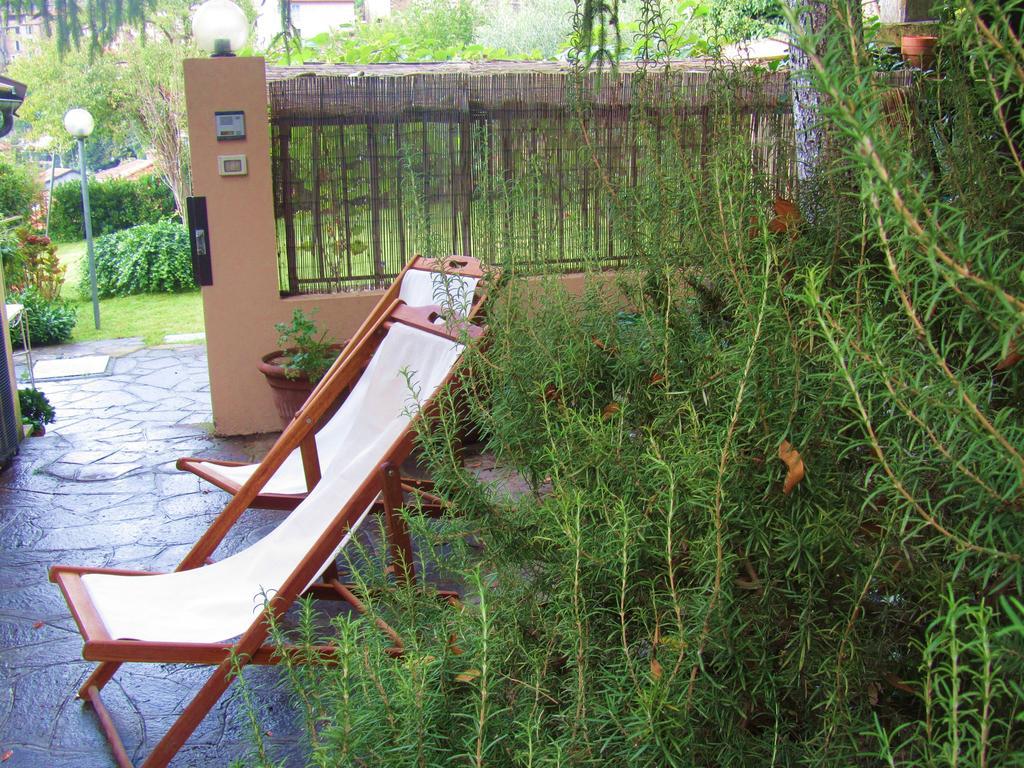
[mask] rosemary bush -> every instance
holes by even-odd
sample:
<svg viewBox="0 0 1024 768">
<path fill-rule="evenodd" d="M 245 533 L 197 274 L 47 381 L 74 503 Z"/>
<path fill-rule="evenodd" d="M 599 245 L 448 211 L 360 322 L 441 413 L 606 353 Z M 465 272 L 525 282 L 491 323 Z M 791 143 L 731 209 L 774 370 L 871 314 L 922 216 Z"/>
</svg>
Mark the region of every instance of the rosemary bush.
<svg viewBox="0 0 1024 768">
<path fill-rule="evenodd" d="M 713 151 L 697 157 L 655 119 L 638 136 L 638 185 L 608 190 L 630 233 L 634 269 L 616 279 L 594 273 L 583 296 L 571 296 L 556 282 L 508 274 L 489 309 L 489 343 L 469 356 L 461 400 L 449 392 L 420 440 L 451 514 L 438 524 L 407 511 L 418 542 L 418 569 L 466 586 L 457 608 L 414 590 L 376 591 L 387 584 L 369 551 L 354 561 L 373 616 L 385 617 L 406 640 L 406 654 L 394 661 L 368 618 L 337 618 L 328 633 L 340 656 L 335 665 L 284 666 L 307 724 L 314 766 L 1017 765 L 1024 763 L 1024 608 L 1024 496 L 1024 299 L 1021 137 L 1022 50 L 995 2 L 969 6 L 949 31 L 939 77 L 922 77 L 910 91 L 893 92 L 871 71 L 856 35 L 837 23 L 823 46 L 805 36 L 819 90 L 826 94 L 831 156 L 813 226 L 771 193 L 773 180 L 750 172 L 751 130 L 728 100 L 736 83 L 726 74 L 706 115 Z M 481 482 L 457 460 L 456 437 L 466 418 L 480 430 L 501 465 L 518 470 L 531 489 L 516 498 Z M 308 646 L 321 635 L 307 606 L 297 639 Z M 638 113 L 654 115 L 643 88 L 638 87 Z"/>
</svg>

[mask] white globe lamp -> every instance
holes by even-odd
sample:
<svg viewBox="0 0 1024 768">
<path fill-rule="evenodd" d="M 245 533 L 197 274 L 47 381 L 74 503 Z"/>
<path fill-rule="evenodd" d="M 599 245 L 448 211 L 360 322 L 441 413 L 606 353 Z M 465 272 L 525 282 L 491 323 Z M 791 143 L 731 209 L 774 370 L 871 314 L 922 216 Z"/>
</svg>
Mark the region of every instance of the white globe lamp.
<svg viewBox="0 0 1024 768">
<path fill-rule="evenodd" d="M 248 20 L 240 7 L 229 0 L 208 0 L 197 8 L 193 16 L 192 26 L 194 39 L 199 48 L 215 57 L 232 56 L 245 45 L 249 30 Z"/>
<path fill-rule="evenodd" d="M 92 116 L 85 108 L 72 108 L 65 114 L 63 122 L 65 129 L 70 135 L 76 139 L 83 139 L 89 136 L 93 132 L 95 124 Z"/>
</svg>

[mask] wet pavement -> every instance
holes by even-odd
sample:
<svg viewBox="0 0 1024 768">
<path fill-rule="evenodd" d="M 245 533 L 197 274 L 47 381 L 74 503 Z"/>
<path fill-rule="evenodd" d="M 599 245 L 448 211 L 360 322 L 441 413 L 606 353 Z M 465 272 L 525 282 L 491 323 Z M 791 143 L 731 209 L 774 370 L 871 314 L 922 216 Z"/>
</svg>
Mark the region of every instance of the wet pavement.
<svg viewBox="0 0 1024 768">
<path fill-rule="evenodd" d="M 25 440 L 17 457 L 0 474 L 0 763 L 5 768 L 104 768 L 115 764 L 94 712 L 74 695 L 94 665 L 81 659 L 82 640 L 58 589 L 47 581 L 47 568 L 55 563 L 162 571 L 173 569 L 226 503 L 228 495 L 173 466 L 184 455 L 253 461 L 264 456 L 274 436 L 228 439 L 213 437 L 205 346 L 185 345 L 146 348 L 140 339 L 124 339 L 33 350 L 35 361 L 101 355 L 112 358 L 101 374 L 36 382 L 56 409 L 57 419 L 42 436 Z M 144 759 L 208 676 L 210 667 L 155 664 L 126 664 L 104 690 L 104 698 L 134 763 Z M 177 768 L 252 764 L 250 728 L 237 685 L 232 685 L 171 764 Z M 299 722 L 274 667 L 248 667 L 245 673 L 272 758 L 287 767 L 305 765 Z M 218 558 L 253 543 L 279 524 L 283 512 L 248 510 L 216 553 Z M 516 493 L 525 491 L 525 483 L 495 468 L 492 458 L 467 450 L 467 466 L 486 482 Z M 359 535 L 367 546 L 379 552 L 369 525 Z"/>
<path fill-rule="evenodd" d="M 0 476 L 0 760 L 5 768 L 98 768 L 115 764 L 93 711 L 74 696 L 94 664 L 81 659 L 81 638 L 57 588 L 47 581 L 47 568 L 54 563 L 161 570 L 172 570 L 223 506 L 228 496 L 173 466 L 178 456 L 195 455 L 251 460 L 264 454 L 270 439 L 224 439 L 212 437 L 205 346 L 144 347 L 138 339 L 34 350 L 35 359 L 105 354 L 112 358 L 104 374 L 36 382 L 56 408 L 57 420 L 42 437 L 25 440 L 19 454 Z M 209 668 L 151 664 L 126 665 L 103 691 L 105 701 L 121 731 L 130 756 L 137 762 L 145 757 L 208 675 Z M 171 765 L 178 766 L 225 766 L 249 753 L 251 743 L 237 687 L 232 686 Z M 251 668 L 247 671 L 275 757 L 293 765 L 302 765 L 298 723 L 273 668 Z M 282 513 L 250 509 L 217 555 L 253 542 L 277 524 Z"/>
</svg>

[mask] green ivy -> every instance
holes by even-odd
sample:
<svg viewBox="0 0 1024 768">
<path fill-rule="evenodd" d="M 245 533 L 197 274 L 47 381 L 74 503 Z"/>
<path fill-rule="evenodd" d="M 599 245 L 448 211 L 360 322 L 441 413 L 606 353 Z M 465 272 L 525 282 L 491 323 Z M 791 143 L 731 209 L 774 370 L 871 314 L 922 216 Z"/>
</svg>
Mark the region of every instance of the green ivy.
<svg viewBox="0 0 1024 768">
<path fill-rule="evenodd" d="M 98 294 L 103 297 L 148 293 L 178 292 L 195 288 L 187 231 L 181 224 L 169 219 L 153 223 L 143 224 L 98 238 L 95 243 L 96 276 Z M 88 271 L 83 271 L 80 287 L 83 296 L 89 293 Z"/>
</svg>

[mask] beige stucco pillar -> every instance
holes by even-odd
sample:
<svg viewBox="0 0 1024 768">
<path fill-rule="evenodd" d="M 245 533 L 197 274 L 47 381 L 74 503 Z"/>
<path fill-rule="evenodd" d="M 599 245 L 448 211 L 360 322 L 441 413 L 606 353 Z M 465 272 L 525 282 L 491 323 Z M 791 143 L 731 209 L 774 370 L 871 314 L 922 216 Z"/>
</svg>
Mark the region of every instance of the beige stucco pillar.
<svg viewBox="0 0 1024 768">
<path fill-rule="evenodd" d="M 261 58 L 212 58 L 185 60 L 184 69 L 194 196 L 206 196 L 214 285 L 202 288 L 212 397 L 216 432 L 224 434 L 270 431 L 275 427 L 275 417 L 269 393 L 256 368 L 252 349 L 274 349 L 273 320 L 266 314 L 266 300 L 276 295 L 275 235 L 270 173 L 270 150 L 264 63 Z M 247 136 L 244 140 L 218 142 L 215 137 L 215 111 L 244 110 Z M 219 176 L 217 155 L 247 155 L 248 176 Z"/>
<path fill-rule="evenodd" d="M 318 309 L 317 322 L 339 341 L 355 331 L 379 296 L 380 291 L 281 299 L 278 287 L 267 93 L 263 58 L 214 58 L 185 60 L 184 69 L 194 196 L 206 196 L 214 285 L 202 289 L 215 432 L 228 435 L 280 430 L 268 387 L 256 366 L 261 355 L 276 348 L 274 323 L 290 319 L 294 308 Z M 242 140 L 216 141 L 215 111 L 244 111 L 246 137 Z M 246 176 L 220 176 L 217 156 L 245 154 L 248 172 Z"/>
</svg>

